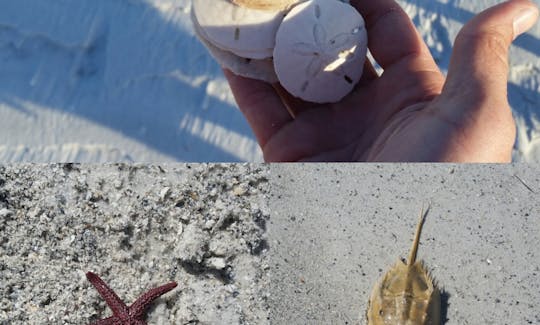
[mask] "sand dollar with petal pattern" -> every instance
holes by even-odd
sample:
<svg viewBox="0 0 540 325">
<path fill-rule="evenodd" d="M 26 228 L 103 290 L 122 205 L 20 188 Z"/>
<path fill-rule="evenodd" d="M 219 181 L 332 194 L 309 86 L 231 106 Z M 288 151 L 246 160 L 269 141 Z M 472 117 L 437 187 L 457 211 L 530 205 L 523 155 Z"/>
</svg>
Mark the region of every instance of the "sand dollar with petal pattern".
<svg viewBox="0 0 540 325">
<path fill-rule="evenodd" d="M 206 39 L 216 46 L 222 49 L 243 57 L 254 59 L 263 59 L 272 57 L 275 44 L 275 35 L 285 15 L 284 11 L 269 11 L 252 9 L 239 6 L 227 0 L 193 0 L 193 10 L 201 31 L 205 34 Z"/>
<path fill-rule="evenodd" d="M 311 0 L 297 5 L 288 13 L 277 32 L 276 43 L 274 50 L 274 66 L 278 77 L 283 87 L 293 95 L 307 101 L 319 103 L 337 102 L 350 93 L 361 77 L 367 52 L 367 34 L 362 16 L 352 7 L 348 3 L 332 0 Z"/>
</svg>

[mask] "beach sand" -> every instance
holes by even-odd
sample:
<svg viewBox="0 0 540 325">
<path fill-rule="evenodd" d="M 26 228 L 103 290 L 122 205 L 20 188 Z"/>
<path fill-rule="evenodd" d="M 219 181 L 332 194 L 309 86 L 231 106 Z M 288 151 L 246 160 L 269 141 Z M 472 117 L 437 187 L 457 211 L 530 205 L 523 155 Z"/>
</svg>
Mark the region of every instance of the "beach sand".
<svg viewBox="0 0 540 325">
<path fill-rule="evenodd" d="M 446 294 L 444 301 L 446 325 L 479 324 L 540 324 L 540 255 L 537 248 L 540 244 L 540 224 L 538 220 L 540 184 L 540 169 L 526 166 L 450 166 L 426 165 L 422 168 L 412 165 L 372 165 L 359 167 L 347 165 L 306 165 L 300 166 L 273 167 L 271 175 L 272 200 L 270 204 L 271 218 L 268 229 L 270 247 L 271 296 L 269 301 L 271 322 L 275 324 L 366 324 L 365 314 L 372 289 L 383 274 L 400 259 L 408 256 L 422 205 L 432 204 L 424 227 L 418 254 Z"/>
<path fill-rule="evenodd" d="M 445 293 L 443 303 L 446 325 L 465 324 L 536 324 L 540 322 L 539 268 L 540 224 L 537 215 L 540 210 L 540 168 L 521 165 L 508 166 L 408 165 L 241 165 L 84 166 L 76 165 L 0 166 L 0 324 L 85 324 L 112 314 L 85 276 L 88 271 L 98 273 L 128 305 L 148 289 L 172 281 L 178 282 L 178 287 L 158 300 L 148 312 L 148 324 L 365 324 L 364 316 L 371 290 L 385 271 L 402 257 L 407 257 L 421 207 L 430 204 L 418 254 Z"/>
<path fill-rule="evenodd" d="M 262 161 L 262 155 L 253 135 L 238 109 L 220 69 L 194 35 L 189 16 L 190 0 L 109 1 L 101 0 L 78 2 L 31 0 L 1 2 L 0 8 L 0 156 L 2 162 L 37 161 L 113 162 L 124 161 L 148 162 L 183 161 Z M 518 138 L 514 152 L 515 161 L 540 161 L 540 95 L 540 26 L 535 26 L 530 33 L 519 38 L 512 49 L 509 97 L 518 127 Z M 462 25 L 476 13 L 501 1 L 495 0 L 467 1 L 398 0 L 414 21 L 443 71 L 447 70 L 454 38 Z"/>
<path fill-rule="evenodd" d="M 267 324 L 267 298 L 268 294 L 266 223 L 269 216 L 265 198 L 268 190 L 267 171 L 263 166 L 229 165 L 130 166 L 116 165 L 89 168 L 75 165 L 0 167 L 0 312 L 0 324 L 85 324 L 113 314 L 84 275 L 89 271 L 97 273 L 129 305 L 144 292 L 154 287 L 173 281 L 178 282 L 178 287 L 158 300 L 148 312 L 148 324 Z"/>
</svg>

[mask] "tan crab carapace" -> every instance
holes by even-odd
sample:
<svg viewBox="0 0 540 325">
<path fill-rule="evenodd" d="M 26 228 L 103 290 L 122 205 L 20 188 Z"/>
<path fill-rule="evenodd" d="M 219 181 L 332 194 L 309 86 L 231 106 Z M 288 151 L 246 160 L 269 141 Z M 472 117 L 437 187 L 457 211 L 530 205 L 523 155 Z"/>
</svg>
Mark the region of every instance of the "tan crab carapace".
<svg viewBox="0 0 540 325">
<path fill-rule="evenodd" d="M 439 325 L 441 321 L 441 295 L 432 278 L 421 262 L 416 261 L 416 257 L 422 229 L 427 213 L 422 210 L 409 257 L 407 261 L 398 261 L 382 278 L 372 291 L 367 312 L 368 325 Z"/>
<path fill-rule="evenodd" d="M 240 6 L 253 9 L 264 10 L 283 10 L 287 9 L 292 5 L 296 3 L 300 2 L 300 0 L 232 0 L 232 2 Z"/>
</svg>

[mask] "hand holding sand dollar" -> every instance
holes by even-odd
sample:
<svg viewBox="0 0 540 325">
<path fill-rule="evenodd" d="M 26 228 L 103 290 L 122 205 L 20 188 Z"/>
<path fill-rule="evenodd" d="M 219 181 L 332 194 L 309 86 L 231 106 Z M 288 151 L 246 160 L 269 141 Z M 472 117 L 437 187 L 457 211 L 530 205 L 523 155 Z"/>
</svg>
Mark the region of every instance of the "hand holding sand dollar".
<svg viewBox="0 0 540 325">
<path fill-rule="evenodd" d="M 333 3 L 330 13 L 345 4 L 334 1 L 303 1 L 293 6 L 279 24 L 273 52 L 273 59 L 276 66 L 274 77 L 288 89 L 284 89 L 270 80 L 264 82 L 239 76 L 230 72 L 230 68 L 224 71 L 239 108 L 251 126 L 267 161 L 387 161 L 507 162 L 511 160 L 516 130 L 507 96 L 508 52 L 511 42 L 532 27 L 538 18 L 538 7 L 530 0 L 509 0 L 480 13 L 464 26 L 456 39 L 447 77 L 441 72 L 429 49 L 411 19 L 395 0 L 350 0 L 351 10 L 346 14 L 360 13 L 364 19 L 373 61 L 367 59 L 359 81 L 344 98 L 335 103 L 319 104 L 298 99 L 298 93 L 321 95 L 326 91 L 336 94 L 336 89 L 351 80 L 355 83 L 361 64 L 359 48 L 353 49 L 346 37 L 336 37 L 342 33 L 348 33 L 352 19 L 337 19 L 330 28 L 324 21 L 328 18 L 327 3 Z M 304 27 L 312 25 L 311 31 L 294 30 L 279 37 L 288 20 L 294 20 L 292 13 L 304 7 L 305 13 Z M 288 54 L 301 58 L 282 72 L 279 68 Z M 342 47 L 318 49 L 329 42 L 348 44 Z M 289 52 L 279 50 L 283 39 L 289 39 Z M 384 71 L 381 75 L 372 67 L 376 62 Z M 296 88 L 286 84 L 285 77 L 300 82 L 293 82 Z M 327 53 L 338 53 L 334 62 Z M 315 4 L 322 8 L 319 20 Z M 324 89 L 325 80 L 332 80 L 332 84 Z M 348 27 L 341 31 L 332 29 L 338 26 Z M 284 58 L 279 58 L 278 53 L 284 53 Z M 266 66 L 275 69 L 266 60 Z M 336 98 L 325 98 L 332 102 Z"/>
<path fill-rule="evenodd" d="M 224 67 L 239 75 L 270 82 L 278 80 L 287 91 L 294 96 L 310 102 L 321 103 L 337 102 L 347 95 L 354 87 L 361 77 L 367 50 L 367 35 L 362 16 L 349 4 L 336 0 L 311 0 L 307 1 L 289 0 L 194 0 L 192 17 L 197 34 L 213 55 Z"/>
</svg>

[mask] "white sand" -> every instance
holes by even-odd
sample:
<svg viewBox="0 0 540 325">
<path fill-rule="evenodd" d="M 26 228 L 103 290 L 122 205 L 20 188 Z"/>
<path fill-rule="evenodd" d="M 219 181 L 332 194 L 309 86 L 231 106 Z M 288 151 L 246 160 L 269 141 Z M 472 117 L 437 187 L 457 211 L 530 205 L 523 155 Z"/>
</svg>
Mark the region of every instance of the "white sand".
<svg viewBox="0 0 540 325">
<path fill-rule="evenodd" d="M 0 140 L 0 162 L 37 161 L 44 162 L 64 160 L 91 162 L 116 161 L 260 161 L 262 157 L 253 135 L 237 108 L 219 68 L 194 35 L 189 21 L 189 0 L 156 0 L 120 1 L 100 0 L 80 2 L 41 0 L 0 1 Z M 538 91 L 540 80 L 540 27 L 536 26 L 531 33 L 518 39 L 512 51 L 510 98 L 518 125 L 519 135 L 514 156 L 517 161 L 540 161 L 540 98 Z M 444 2 L 428 0 L 401 0 L 428 43 L 442 68 L 447 69 L 453 40 L 462 24 L 481 10 L 500 1 L 492 0 L 472 1 L 450 0 Z"/>
<path fill-rule="evenodd" d="M 128 306 L 146 290 L 173 281 L 178 282 L 178 287 L 155 302 L 147 315 L 148 324 L 267 324 L 267 264 L 266 223 L 269 216 L 265 198 L 268 189 L 267 170 L 265 166 L 227 165 L 201 165 L 192 166 L 68 166 L 33 166 L 0 167 L 0 324 L 68 324 L 79 325 L 110 316 L 112 312 L 85 277 L 85 272 L 92 271 L 100 275 Z"/>
</svg>

